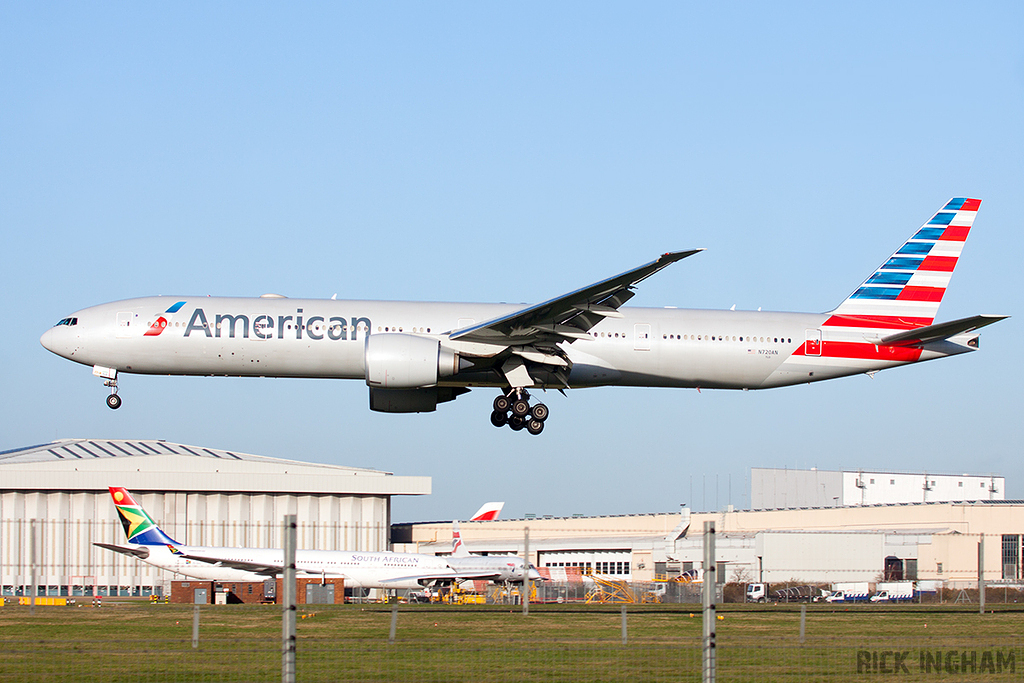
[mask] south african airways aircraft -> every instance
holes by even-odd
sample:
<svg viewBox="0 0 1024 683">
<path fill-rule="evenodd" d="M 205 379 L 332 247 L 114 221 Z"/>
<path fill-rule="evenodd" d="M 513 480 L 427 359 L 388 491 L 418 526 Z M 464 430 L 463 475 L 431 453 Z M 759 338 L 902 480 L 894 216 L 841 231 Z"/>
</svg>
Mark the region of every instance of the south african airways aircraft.
<svg viewBox="0 0 1024 683">
<path fill-rule="evenodd" d="M 978 329 L 1007 317 L 983 314 L 935 325 L 937 311 L 981 203 L 979 199 L 955 198 L 945 204 L 835 309 L 824 314 L 624 307 L 639 283 L 669 265 L 698 253 L 700 249 L 668 253 L 645 265 L 536 305 L 297 299 L 270 294 L 255 298 L 167 296 L 132 299 L 86 308 L 64 318 L 40 338 L 45 349 L 87 366 L 110 387 L 108 406 L 119 408 L 118 376 L 125 373 L 179 375 L 335 378 L 365 380 L 371 410 L 396 413 L 429 412 L 478 386 L 499 389 L 490 418 L 493 425 L 540 434 L 550 411 L 544 403 L 531 404 L 529 390 L 614 386 L 761 390 L 858 374 L 969 352 L 978 348 Z"/>
<path fill-rule="evenodd" d="M 297 550 L 296 569 L 299 575 L 344 578 L 347 587 L 398 589 L 451 584 L 468 580 L 479 580 L 500 583 L 522 583 L 526 574 L 530 580 L 543 580 L 540 574 L 532 565 L 527 569 L 523 559 L 515 556 L 474 556 L 460 552 L 456 558 L 415 553 L 312 550 Z M 284 555 L 281 549 L 259 548 L 190 546 L 179 543 L 164 533 L 125 487 L 108 487 L 129 543 L 125 546 L 95 542 L 97 546 L 139 559 L 156 567 L 201 580 L 226 581 L 258 581 L 283 573 Z M 482 510 L 473 519 L 493 519 L 493 517 L 480 517 Z"/>
</svg>

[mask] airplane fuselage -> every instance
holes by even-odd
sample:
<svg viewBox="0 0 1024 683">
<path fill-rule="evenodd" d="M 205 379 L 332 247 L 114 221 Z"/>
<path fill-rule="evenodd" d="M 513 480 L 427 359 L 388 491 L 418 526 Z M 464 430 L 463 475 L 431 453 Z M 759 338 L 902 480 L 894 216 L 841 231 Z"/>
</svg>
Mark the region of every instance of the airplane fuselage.
<svg viewBox="0 0 1024 683">
<path fill-rule="evenodd" d="M 395 580 L 426 574 L 434 576 L 456 573 L 443 558 L 425 554 L 382 552 L 362 552 L 311 550 L 297 550 L 296 555 L 296 569 L 300 576 L 344 577 L 346 587 L 415 589 L 424 586 L 418 579 Z M 167 546 L 134 546 L 147 548 L 149 555 L 144 561 L 154 566 L 195 579 L 215 581 L 264 581 L 268 575 L 189 558 L 206 557 L 254 564 L 279 565 L 283 562 L 283 550 L 276 549 L 176 546 L 173 552 Z M 509 557 L 508 561 L 514 564 L 517 559 Z M 520 575 L 522 562 L 518 561 Z"/>
<path fill-rule="evenodd" d="M 369 335 L 400 334 L 437 340 L 458 350 L 460 344 L 447 342 L 447 332 L 517 311 L 522 305 L 266 298 L 176 297 L 163 296 L 126 300 L 83 309 L 68 318 L 76 322 L 48 329 L 41 342 L 51 351 L 82 364 L 138 374 L 366 379 L 365 342 Z M 573 363 L 567 379 L 571 388 L 612 385 L 654 387 L 748 389 L 778 387 L 862 373 L 973 350 L 965 338 L 918 348 L 879 345 L 877 329 L 827 325 L 830 314 L 622 307 L 620 317 L 603 319 L 584 338 L 559 344 Z M 505 380 L 499 373 L 469 369 L 438 379 L 438 386 L 504 386 Z M 539 386 L 558 386 L 541 380 Z M 175 303 L 186 302 L 172 313 Z"/>
</svg>

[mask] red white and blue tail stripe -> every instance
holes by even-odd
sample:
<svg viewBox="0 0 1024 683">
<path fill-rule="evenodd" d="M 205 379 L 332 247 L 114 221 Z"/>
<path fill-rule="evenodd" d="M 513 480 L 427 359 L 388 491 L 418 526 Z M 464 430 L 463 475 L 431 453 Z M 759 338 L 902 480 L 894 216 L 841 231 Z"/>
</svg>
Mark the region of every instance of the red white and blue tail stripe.
<svg viewBox="0 0 1024 683">
<path fill-rule="evenodd" d="M 980 205 L 981 199 L 955 198 L 949 201 L 884 263 L 852 294 L 832 312 L 824 326 L 888 330 L 907 330 L 932 325 Z"/>
</svg>

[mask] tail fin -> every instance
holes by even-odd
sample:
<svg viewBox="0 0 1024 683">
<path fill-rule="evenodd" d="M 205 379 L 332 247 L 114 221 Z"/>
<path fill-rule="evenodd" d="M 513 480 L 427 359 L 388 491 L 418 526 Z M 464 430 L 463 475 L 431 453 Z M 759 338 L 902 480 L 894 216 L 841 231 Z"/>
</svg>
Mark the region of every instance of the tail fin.
<svg viewBox="0 0 1024 683">
<path fill-rule="evenodd" d="M 112 497 L 129 543 L 144 545 L 181 545 L 165 534 L 125 488 L 117 487 L 108 487 Z"/>
<path fill-rule="evenodd" d="M 847 327 L 904 330 L 927 326 L 932 324 L 980 205 L 980 199 L 954 198 L 949 201 L 884 263 L 852 294 L 833 311 L 824 325 Z"/>
<path fill-rule="evenodd" d="M 466 557 L 471 555 L 463 543 L 461 537 L 458 521 L 456 519 L 453 523 L 452 557 Z"/>
<path fill-rule="evenodd" d="M 471 517 L 470 521 L 489 521 L 497 519 L 504 505 L 504 502 L 489 502 L 482 505 L 475 514 Z"/>
</svg>

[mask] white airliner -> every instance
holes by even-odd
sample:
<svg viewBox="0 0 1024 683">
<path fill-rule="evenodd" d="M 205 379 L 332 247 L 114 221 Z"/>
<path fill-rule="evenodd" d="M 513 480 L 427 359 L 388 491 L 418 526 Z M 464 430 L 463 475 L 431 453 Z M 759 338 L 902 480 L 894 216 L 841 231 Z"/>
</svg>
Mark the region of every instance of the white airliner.
<svg viewBox="0 0 1024 683">
<path fill-rule="evenodd" d="M 121 406 L 117 383 L 121 373 L 184 375 L 362 379 L 369 387 L 370 409 L 385 412 L 428 412 L 477 386 L 498 388 L 490 421 L 539 434 L 549 413 L 547 405 L 530 403 L 529 389 L 563 389 L 611 385 L 719 389 L 766 389 L 848 376 L 972 351 L 978 347 L 977 329 L 1007 317 L 987 314 L 934 325 L 936 313 L 980 205 L 980 199 L 955 198 L 946 203 L 837 308 L 824 314 L 623 307 L 642 280 L 701 249 L 667 253 L 650 263 L 536 305 L 296 299 L 273 295 L 251 298 L 168 296 L 133 299 L 86 308 L 63 319 L 40 338 L 45 349 L 90 367 L 112 390 L 106 401 L 112 409 Z"/>
<path fill-rule="evenodd" d="M 297 574 L 329 578 L 344 578 L 346 587 L 379 588 L 421 588 L 428 585 L 446 585 L 465 580 L 483 580 L 498 583 L 522 583 L 526 571 L 523 560 L 515 556 L 475 557 L 461 561 L 432 555 L 411 553 L 299 550 L 295 553 Z M 139 559 L 157 567 L 195 579 L 215 581 L 259 581 L 283 573 L 284 558 L 282 549 L 187 546 L 176 542 L 160 529 L 125 488 L 109 487 L 110 492 L 130 545 L 124 546 L 100 543 L 94 545 Z M 531 566 L 527 573 L 531 580 L 541 580 L 541 575 Z"/>
</svg>

